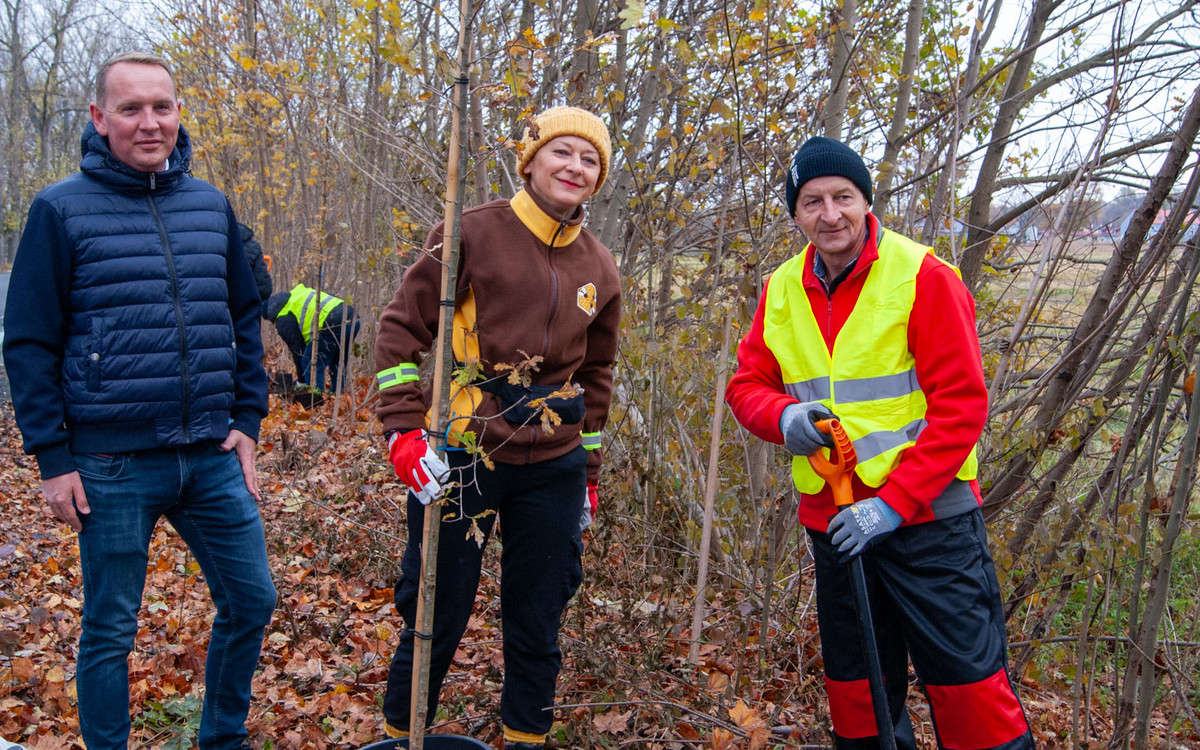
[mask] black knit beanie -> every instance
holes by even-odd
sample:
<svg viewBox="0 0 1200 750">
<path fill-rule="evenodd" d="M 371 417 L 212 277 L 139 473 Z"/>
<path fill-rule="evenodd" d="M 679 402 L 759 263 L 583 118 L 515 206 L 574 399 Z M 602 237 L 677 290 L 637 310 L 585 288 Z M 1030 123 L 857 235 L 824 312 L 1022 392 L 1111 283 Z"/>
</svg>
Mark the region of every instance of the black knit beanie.
<svg viewBox="0 0 1200 750">
<path fill-rule="evenodd" d="M 263 317 L 269 321 L 274 322 L 282 310 L 286 305 L 290 297 L 290 292 L 282 291 L 273 294 L 263 303 Z"/>
<path fill-rule="evenodd" d="M 797 151 L 787 172 L 785 192 L 789 214 L 794 218 L 796 200 L 801 186 L 812 179 L 824 176 L 839 176 L 847 178 L 860 189 L 869 205 L 873 201 L 871 176 L 861 156 L 840 141 L 824 137 L 816 136 L 805 141 Z"/>
</svg>

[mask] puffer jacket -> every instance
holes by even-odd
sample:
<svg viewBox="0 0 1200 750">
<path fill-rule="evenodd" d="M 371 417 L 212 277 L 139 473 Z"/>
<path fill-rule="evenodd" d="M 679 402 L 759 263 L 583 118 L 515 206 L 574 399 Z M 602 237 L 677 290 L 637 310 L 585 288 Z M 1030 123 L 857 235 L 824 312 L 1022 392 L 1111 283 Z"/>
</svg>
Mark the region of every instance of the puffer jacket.
<svg viewBox="0 0 1200 750">
<path fill-rule="evenodd" d="M 165 172 L 145 173 L 130 169 L 111 154 L 106 140 L 89 124 L 82 135 L 80 172 L 45 189 L 34 199 L 13 268 L 8 302 L 10 314 L 4 349 L 16 414 L 27 452 L 36 454 L 44 479 L 74 470 L 71 452 L 121 452 L 223 439 L 233 427 L 256 439 L 267 406 L 258 315 L 260 300 L 230 203 L 219 190 L 189 174 L 190 141 L 183 127 Z"/>
</svg>

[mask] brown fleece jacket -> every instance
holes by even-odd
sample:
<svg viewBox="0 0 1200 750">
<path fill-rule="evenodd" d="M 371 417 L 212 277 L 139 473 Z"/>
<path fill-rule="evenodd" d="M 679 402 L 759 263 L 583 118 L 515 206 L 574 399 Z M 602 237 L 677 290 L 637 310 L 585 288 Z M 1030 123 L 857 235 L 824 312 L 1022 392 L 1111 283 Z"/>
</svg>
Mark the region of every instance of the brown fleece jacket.
<svg viewBox="0 0 1200 750">
<path fill-rule="evenodd" d="M 563 455 L 580 445 L 581 433 L 600 433 L 607 422 L 612 390 L 612 364 L 616 355 L 620 312 L 619 276 L 611 252 L 582 226 L 583 210 L 561 224 L 540 208 L 524 190 L 511 200 L 499 200 L 463 211 L 459 263 L 455 293 L 457 307 L 473 296 L 482 377 L 496 377 L 495 365 L 518 365 L 529 357 L 541 356 L 537 371 L 531 373 L 531 384 L 560 386 L 569 381 L 583 388 L 586 412 L 582 423 L 562 424 L 547 432 L 540 423 L 521 426 L 505 420 L 497 397 L 485 391 L 468 428 L 492 461 L 514 464 L 536 463 Z M 405 273 L 399 288 L 382 316 L 374 351 L 380 372 L 404 363 L 420 364 L 437 335 L 443 226 L 435 226 L 425 244 L 426 251 Z M 385 431 L 424 428 L 430 392 L 415 381 L 382 389 L 376 413 Z M 589 450 L 588 482 L 597 482 L 603 450 Z"/>
</svg>

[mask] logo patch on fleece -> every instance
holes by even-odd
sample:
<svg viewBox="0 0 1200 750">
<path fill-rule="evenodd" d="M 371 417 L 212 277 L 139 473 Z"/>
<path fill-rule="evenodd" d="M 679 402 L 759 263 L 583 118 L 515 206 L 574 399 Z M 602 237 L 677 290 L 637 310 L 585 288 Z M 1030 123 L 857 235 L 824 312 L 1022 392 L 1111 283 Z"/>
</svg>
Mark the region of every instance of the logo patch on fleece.
<svg viewBox="0 0 1200 750">
<path fill-rule="evenodd" d="M 589 316 L 595 315 L 596 310 L 596 286 L 592 283 L 587 283 L 577 289 L 577 306 Z"/>
</svg>

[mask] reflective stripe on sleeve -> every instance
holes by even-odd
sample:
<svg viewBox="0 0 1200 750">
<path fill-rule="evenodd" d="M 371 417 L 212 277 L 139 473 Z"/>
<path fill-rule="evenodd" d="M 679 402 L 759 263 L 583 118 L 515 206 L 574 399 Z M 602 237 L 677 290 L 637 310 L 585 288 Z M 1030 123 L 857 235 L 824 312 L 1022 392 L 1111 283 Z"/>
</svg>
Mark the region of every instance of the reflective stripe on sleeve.
<svg viewBox="0 0 1200 750">
<path fill-rule="evenodd" d="M 402 363 L 394 367 L 386 369 L 377 373 L 376 380 L 378 389 L 382 391 L 388 388 L 419 380 L 418 367 L 413 363 Z"/>
<path fill-rule="evenodd" d="M 583 447 L 587 450 L 595 450 L 601 448 L 601 432 L 594 432 L 592 433 L 582 433 L 581 437 Z"/>
</svg>

